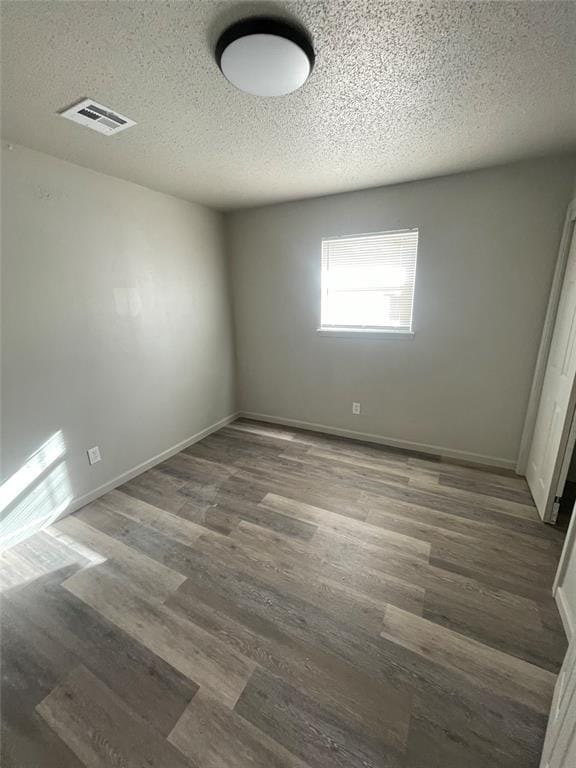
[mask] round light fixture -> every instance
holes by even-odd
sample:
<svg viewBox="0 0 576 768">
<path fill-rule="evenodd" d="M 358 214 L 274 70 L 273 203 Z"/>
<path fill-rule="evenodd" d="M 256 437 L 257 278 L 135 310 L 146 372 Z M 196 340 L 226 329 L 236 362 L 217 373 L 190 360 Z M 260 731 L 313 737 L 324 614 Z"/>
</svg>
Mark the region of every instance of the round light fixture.
<svg viewBox="0 0 576 768">
<path fill-rule="evenodd" d="M 314 53 L 312 45 L 304 32 L 289 23 L 278 19 L 255 17 L 238 22 L 230 27 L 220 36 L 216 48 L 216 60 L 224 76 L 234 85 L 241 90 L 256 96 L 268 97 L 285 95 L 294 91 L 303 85 L 311 73 L 314 63 Z"/>
</svg>

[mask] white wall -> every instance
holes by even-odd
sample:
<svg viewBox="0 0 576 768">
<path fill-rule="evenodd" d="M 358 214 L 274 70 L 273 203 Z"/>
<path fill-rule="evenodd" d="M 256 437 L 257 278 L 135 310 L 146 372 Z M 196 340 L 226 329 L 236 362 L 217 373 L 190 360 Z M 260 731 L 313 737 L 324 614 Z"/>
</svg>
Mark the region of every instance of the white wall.
<svg viewBox="0 0 576 768">
<path fill-rule="evenodd" d="M 228 284 L 221 214 L 20 147 L 2 148 L 2 289 L 2 479 L 12 476 L 49 437 L 61 430 L 65 445 L 65 469 L 73 497 L 83 495 L 234 412 L 234 368 Z M 89 446 L 100 445 L 102 461 L 90 468 L 85 451 Z"/>
<path fill-rule="evenodd" d="M 520 437 L 564 215 L 573 184 L 575 157 L 571 156 L 512 165 L 437 179 L 237 212 L 227 217 L 233 281 L 239 380 L 239 405 L 242 411 L 368 433 L 398 441 L 426 444 L 442 452 L 474 458 L 486 458 L 513 466 L 518 452 Z M 322 237 L 418 226 L 420 237 L 414 319 L 416 335 L 412 341 L 326 339 L 317 335 L 320 299 L 320 245 Z M 362 416 L 351 416 L 351 400 L 361 401 Z"/>
</svg>

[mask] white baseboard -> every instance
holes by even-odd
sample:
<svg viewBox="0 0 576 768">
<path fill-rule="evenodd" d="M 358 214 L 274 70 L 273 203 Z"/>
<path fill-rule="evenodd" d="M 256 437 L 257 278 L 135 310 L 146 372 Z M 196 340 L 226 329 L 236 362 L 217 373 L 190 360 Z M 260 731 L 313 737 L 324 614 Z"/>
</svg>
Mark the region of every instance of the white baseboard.
<svg viewBox="0 0 576 768">
<path fill-rule="evenodd" d="M 238 416 L 258 421 L 295 427 L 312 431 L 334 435 L 429 454 L 443 458 L 460 460 L 486 466 L 491 466 L 514 470 L 516 466 L 516 461 L 495 457 L 429 444 L 388 437 L 380 435 L 299 420 L 258 413 L 253 412 L 241 411 Z"/>
<path fill-rule="evenodd" d="M 554 595 L 568 641 L 570 641 L 574 636 L 576 632 L 576 616 L 574 616 L 566 598 L 562 587 L 558 587 Z"/>
<path fill-rule="evenodd" d="M 71 504 L 59 518 L 60 519 L 76 511 L 112 490 L 185 449 L 186 448 L 234 421 L 238 418 L 238 412 L 222 419 L 188 438 L 119 475 L 89 492 L 72 500 Z"/>
</svg>

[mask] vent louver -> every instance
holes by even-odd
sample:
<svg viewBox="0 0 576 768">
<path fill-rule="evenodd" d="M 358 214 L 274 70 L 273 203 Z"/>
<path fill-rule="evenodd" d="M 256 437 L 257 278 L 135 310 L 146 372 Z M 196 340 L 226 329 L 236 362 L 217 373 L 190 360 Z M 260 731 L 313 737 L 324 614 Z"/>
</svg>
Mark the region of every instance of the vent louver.
<svg viewBox="0 0 576 768">
<path fill-rule="evenodd" d="M 61 112 L 60 115 L 79 124 L 90 128 L 105 135 L 112 135 L 135 125 L 135 121 L 132 120 L 91 99 L 85 99 Z"/>
</svg>

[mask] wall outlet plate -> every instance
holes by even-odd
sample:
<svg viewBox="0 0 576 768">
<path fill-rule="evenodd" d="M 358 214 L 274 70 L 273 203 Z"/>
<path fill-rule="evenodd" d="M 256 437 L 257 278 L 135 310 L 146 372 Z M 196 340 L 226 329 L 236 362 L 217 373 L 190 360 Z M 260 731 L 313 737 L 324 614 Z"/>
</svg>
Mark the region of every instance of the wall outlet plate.
<svg viewBox="0 0 576 768">
<path fill-rule="evenodd" d="M 88 459 L 91 466 L 92 465 L 100 461 L 101 457 L 99 446 L 95 446 L 87 450 Z"/>
<path fill-rule="evenodd" d="M 361 411 L 361 407 L 359 402 L 353 402 L 352 405 L 352 411 L 353 415 L 360 415 Z"/>
</svg>

